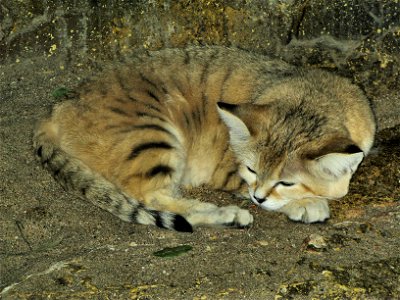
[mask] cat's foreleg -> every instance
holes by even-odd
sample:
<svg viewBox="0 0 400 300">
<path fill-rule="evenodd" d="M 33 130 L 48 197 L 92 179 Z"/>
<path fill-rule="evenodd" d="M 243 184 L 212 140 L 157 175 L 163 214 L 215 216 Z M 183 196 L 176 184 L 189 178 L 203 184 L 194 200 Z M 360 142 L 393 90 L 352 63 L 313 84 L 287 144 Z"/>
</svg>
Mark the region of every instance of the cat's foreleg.
<svg viewBox="0 0 400 300">
<path fill-rule="evenodd" d="M 292 220 L 297 221 L 301 221 L 305 223 L 321 222 L 324 221 L 330 217 L 330 212 L 328 202 L 329 201 L 325 199 L 315 198 L 306 198 L 294 201 L 293 201 L 280 208 L 279 211 L 285 214 Z"/>
</svg>

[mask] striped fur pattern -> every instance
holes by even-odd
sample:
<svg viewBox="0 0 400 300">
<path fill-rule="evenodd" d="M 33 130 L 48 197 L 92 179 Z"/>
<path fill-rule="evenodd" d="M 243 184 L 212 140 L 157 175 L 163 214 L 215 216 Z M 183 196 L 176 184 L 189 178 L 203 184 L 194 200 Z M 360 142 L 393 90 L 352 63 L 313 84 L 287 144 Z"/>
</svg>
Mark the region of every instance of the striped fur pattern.
<svg viewBox="0 0 400 300">
<path fill-rule="evenodd" d="M 78 89 L 76 98 L 56 105 L 50 117 L 39 124 L 34 134 L 35 150 L 42 163 L 64 187 L 78 191 L 88 200 L 126 221 L 182 231 L 192 231 L 193 226 L 205 225 L 214 226 L 245 227 L 252 224 L 253 218 L 249 212 L 234 205 L 219 207 L 214 204 L 183 198 L 180 193 L 182 189 L 201 185 L 245 195 L 262 208 L 284 212 L 291 219 L 306 222 L 322 221 L 329 217 L 328 199 L 339 198 L 346 194 L 351 176 L 372 145 L 375 129 L 374 119 L 367 101 L 359 89 L 347 80 L 319 70 L 304 70 L 289 65 L 283 62 L 236 49 L 220 47 L 193 48 L 183 49 L 168 49 L 140 54 L 106 71 L 100 76 L 85 83 Z"/>
</svg>

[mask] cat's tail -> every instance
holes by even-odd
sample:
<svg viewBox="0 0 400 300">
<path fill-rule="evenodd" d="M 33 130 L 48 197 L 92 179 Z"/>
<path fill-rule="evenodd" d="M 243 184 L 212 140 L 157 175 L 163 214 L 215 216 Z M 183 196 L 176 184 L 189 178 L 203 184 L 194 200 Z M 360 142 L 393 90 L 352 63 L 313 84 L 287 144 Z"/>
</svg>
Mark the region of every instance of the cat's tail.
<svg viewBox="0 0 400 300">
<path fill-rule="evenodd" d="M 36 130 L 34 136 L 34 145 L 36 154 L 44 167 L 50 171 L 56 180 L 60 182 L 65 189 L 78 191 L 82 196 L 101 208 L 110 212 L 125 221 L 141 224 L 149 225 L 153 225 L 163 228 L 186 232 L 193 232 L 191 224 L 185 218 L 180 215 L 172 213 L 158 211 L 147 208 L 136 200 L 128 196 L 112 183 L 107 180 L 102 176 L 93 171 L 80 160 L 70 155 L 59 146 L 57 135 L 57 128 L 48 120 L 40 124 Z"/>
</svg>

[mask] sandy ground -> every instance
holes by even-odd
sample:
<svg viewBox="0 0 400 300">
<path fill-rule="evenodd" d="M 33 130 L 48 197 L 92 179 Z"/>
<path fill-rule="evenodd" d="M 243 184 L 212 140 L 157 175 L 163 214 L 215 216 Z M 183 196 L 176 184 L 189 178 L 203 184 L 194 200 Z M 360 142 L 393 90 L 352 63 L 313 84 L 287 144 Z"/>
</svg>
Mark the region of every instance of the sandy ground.
<svg viewBox="0 0 400 300">
<path fill-rule="evenodd" d="M 400 299 L 400 149 L 400 118 L 389 121 L 396 126 L 382 130 L 378 133 L 376 146 L 357 173 L 352 183 L 350 194 L 339 202 L 332 203 L 333 217 L 324 224 L 306 225 L 289 221 L 282 215 L 264 211 L 252 206 L 248 207 L 256 218 L 253 228 L 241 230 L 201 228 L 190 234 L 171 232 L 150 227 L 128 224 L 66 192 L 44 171 L 34 159 L 31 139 L 33 126 L 37 120 L 47 114 L 55 100 L 50 93 L 61 86 L 72 88 L 90 72 L 67 66 L 62 58 L 36 58 L 0 65 L 0 298 L 9 299 L 312 299 Z M 244 206 L 250 205 L 225 194 L 199 189 L 191 192 L 198 197 L 212 199 L 218 204 L 238 203 Z M 190 245 L 193 249 L 176 257 L 160 257 L 153 255 L 156 251 L 182 245 Z M 385 111 L 395 110 L 400 100 L 392 100 Z M 377 119 L 385 121 L 385 116 L 379 115 Z"/>
</svg>

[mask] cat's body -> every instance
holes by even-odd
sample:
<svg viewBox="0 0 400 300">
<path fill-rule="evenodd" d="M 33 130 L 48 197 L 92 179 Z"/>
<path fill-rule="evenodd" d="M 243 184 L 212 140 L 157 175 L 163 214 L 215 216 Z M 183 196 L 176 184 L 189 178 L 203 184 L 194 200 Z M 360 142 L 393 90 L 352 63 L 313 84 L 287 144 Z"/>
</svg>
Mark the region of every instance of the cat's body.
<svg viewBox="0 0 400 300">
<path fill-rule="evenodd" d="M 82 86 L 78 91 L 80 99 L 64 102 L 56 106 L 50 119 L 43 121 L 35 133 L 35 146 L 42 162 L 62 184 L 79 191 L 88 199 L 124 220 L 184 231 L 191 231 L 191 227 L 198 225 L 247 226 L 254 220 L 248 211 L 235 206 L 221 207 L 180 196 L 180 188 L 203 185 L 242 194 L 247 193 L 253 201 L 266 209 L 282 211 L 292 219 L 308 222 L 321 221 L 330 216 L 326 199 L 341 197 L 347 193 L 349 181 L 353 172 L 372 146 L 375 128 L 373 117 L 367 102 L 359 89 L 344 79 L 318 70 L 299 70 L 280 61 L 229 48 L 210 47 L 206 48 L 170 49 L 140 55 Z"/>
</svg>

